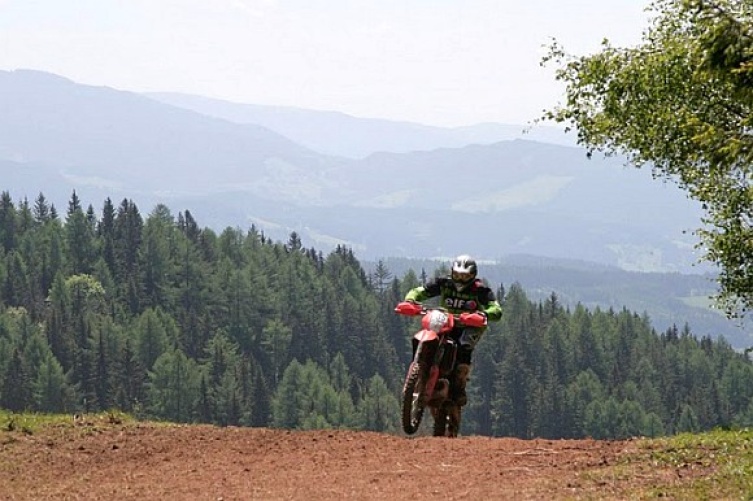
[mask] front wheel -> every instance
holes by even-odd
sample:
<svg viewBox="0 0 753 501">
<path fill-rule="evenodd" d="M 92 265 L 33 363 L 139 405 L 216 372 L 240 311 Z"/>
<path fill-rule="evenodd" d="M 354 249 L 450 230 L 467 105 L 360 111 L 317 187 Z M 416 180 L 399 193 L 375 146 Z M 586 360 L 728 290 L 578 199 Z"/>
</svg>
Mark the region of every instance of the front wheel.
<svg viewBox="0 0 753 501">
<path fill-rule="evenodd" d="M 408 376 L 407 376 L 402 395 L 402 426 L 405 433 L 410 435 L 415 433 L 418 429 L 420 425 L 425 407 L 425 401 L 423 389 L 425 382 L 422 376 L 422 371 L 419 363 L 413 362 L 410 367 Z"/>
</svg>

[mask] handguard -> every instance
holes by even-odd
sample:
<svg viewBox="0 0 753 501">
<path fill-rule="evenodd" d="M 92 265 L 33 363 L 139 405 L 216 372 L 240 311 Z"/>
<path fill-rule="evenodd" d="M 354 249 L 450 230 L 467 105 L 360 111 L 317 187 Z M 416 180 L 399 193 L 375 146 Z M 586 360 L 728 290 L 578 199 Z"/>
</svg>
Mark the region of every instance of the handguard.
<svg viewBox="0 0 753 501">
<path fill-rule="evenodd" d="M 471 313 L 467 312 L 464 312 L 459 315 L 459 321 L 463 324 L 469 327 L 483 327 L 487 325 L 487 316 L 479 312 L 475 312 Z"/>
<path fill-rule="evenodd" d="M 407 301 L 402 301 L 395 307 L 394 311 L 399 314 L 410 316 L 414 316 L 419 315 L 424 312 L 423 306 L 418 303 Z"/>
</svg>

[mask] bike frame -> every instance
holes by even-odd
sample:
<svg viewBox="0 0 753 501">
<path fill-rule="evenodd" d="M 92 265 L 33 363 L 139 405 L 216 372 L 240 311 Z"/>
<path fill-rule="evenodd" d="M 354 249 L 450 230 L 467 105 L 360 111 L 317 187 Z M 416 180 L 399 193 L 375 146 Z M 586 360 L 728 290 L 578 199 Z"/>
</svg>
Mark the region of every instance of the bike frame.
<svg viewBox="0 0 753 501">
<path fill-rule="evenodd" d="M 441 363 L 446 346 L 446 339 L 454 326 L 454 316 L 436 308 L 425 312 L 422 321 L 422 329 L 414 335 L 418 345 L 407 374 L 411 373 L 413 366 L 421 361 L 423 357 L 430 357 L 426 364 L 429 368 L 429 373 L 422 393 L 425 398 L 429 398 L 433 393 L 440 374 Z M 433 347 L 433 353 L 426 354 L 424 353 L 429 347 Z M 441 314 L 443 321 L 437 319 Z"/>
</svg>

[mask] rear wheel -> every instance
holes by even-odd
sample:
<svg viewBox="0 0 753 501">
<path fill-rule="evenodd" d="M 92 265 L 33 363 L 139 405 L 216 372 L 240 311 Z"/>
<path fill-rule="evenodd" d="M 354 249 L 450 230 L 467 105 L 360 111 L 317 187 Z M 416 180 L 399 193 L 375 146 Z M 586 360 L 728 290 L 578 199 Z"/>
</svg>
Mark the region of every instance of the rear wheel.
<svg viewBox="0 0 753 501">
<path fill-rule="evenodd" d="M 411 364 L 402 395 L 402 423 L 403 429 L 406 434 L 414 434 L 418 429 L 422 419 L 425 406 L 425 399 L 423 393 L 423 389 L 425 382 L 422 376 L 423 372 L 419 363 L 415 362 Z"/>
</svg>

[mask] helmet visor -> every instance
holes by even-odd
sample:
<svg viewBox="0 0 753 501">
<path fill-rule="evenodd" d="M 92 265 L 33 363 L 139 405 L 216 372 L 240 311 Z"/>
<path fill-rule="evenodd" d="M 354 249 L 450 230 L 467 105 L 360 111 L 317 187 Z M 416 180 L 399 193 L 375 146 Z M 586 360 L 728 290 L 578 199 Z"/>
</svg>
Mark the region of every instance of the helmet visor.
<svg viewBox="0 0 753 501">
<path fill-rule="evenodd" d="M 453 270 L 451 275 L 454 282 L 466 283 L 470 281 L 474 278 L 472 272 L 467 272 L 457 271 Z"/>
</svg>

